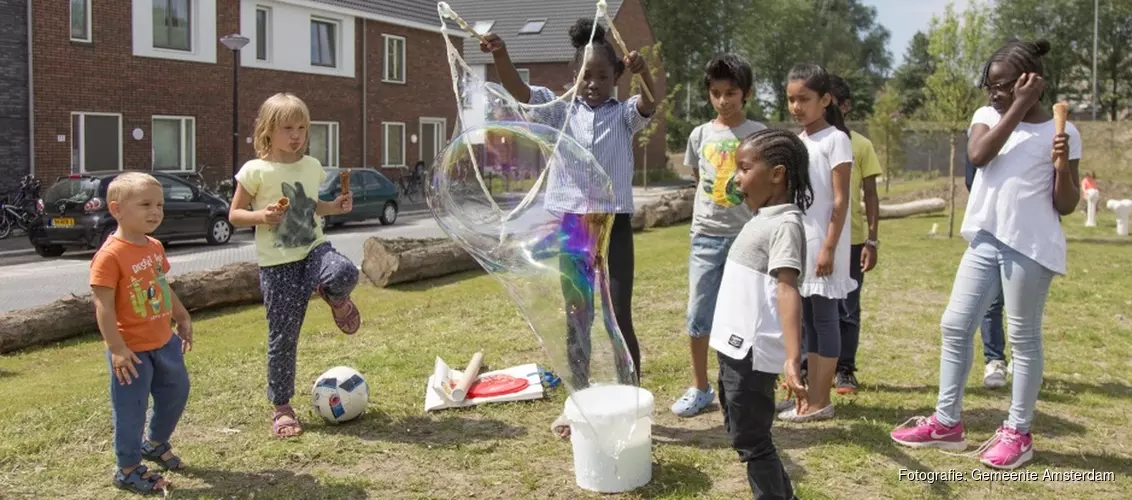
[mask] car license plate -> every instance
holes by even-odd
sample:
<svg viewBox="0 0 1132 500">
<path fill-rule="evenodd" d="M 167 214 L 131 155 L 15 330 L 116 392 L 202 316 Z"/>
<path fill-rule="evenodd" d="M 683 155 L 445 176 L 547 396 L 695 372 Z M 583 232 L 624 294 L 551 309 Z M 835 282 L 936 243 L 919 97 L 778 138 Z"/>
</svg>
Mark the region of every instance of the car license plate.
<svg viewBox="0 0 1132 500">
<path fill-rule="evenodd" d="M 52 221 L 52 227 L 56 227 L 65 228 L 74 227 L 76 221 L 72 218 L 53 218 Z"/>
</svg>

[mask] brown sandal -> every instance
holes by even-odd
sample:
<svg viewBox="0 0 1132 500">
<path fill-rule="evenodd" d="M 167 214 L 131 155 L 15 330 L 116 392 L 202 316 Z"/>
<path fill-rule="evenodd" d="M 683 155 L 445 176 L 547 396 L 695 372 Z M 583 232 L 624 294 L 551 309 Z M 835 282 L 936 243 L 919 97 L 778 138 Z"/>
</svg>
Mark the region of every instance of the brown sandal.
<svg viewBox="0 0 1132 500">
<path fill-rule="evenodd" d="M 272 420 L 272 432 L 275 437 L 282 439 L 296 437 L 302 434 L 303 430 L 301 425 L 293 409 L 290 405 L 283 405 L 275 408 Z M 283 431 L 289 429 L 298 429 L 294 434 L 284 434 Z M 289 417 L 292 420 L 288 422 L 280 422 L 280 419 L 285 416 Z"/>
<path fill-rule="evenodd" d="M 360 327 L 361 322 L 360 317 L 360 313 L 354 302 L 348 297 L 338 301 L 333 301 L 320 285 L 316 291 L 322 299 L 331 307 L 332 315 L 337 326 L 340 330 L 349 335 L 356 333 Z"/>
</svg>

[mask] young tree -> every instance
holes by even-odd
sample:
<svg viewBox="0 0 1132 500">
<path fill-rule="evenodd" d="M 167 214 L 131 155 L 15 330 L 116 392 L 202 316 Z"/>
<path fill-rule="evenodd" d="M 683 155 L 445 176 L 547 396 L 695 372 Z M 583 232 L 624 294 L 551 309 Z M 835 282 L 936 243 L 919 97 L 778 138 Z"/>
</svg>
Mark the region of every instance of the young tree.
<svg viewBox="0 0 1132 500">
<path fill-rule="evenodd" d="M 885 193 L 889 191 L 890 181 L 896 172 L 903 167 L 905 160 L 903 144 L 904 138 L 904 128 L 906 120 L 900 110 L 901 106 L 901 96 L 892 83 L 888 83 L 878 96 L 873 113 L 868 117 L 868 131 L 877 153 L 881 156 L 884 175 Z"/>
<path fill-rule="evenodd" d="M 662 120 L 652 119 L 647 126 L 638 133 L 637 137 L 638 145 L 642 148 L 643 156 L 642 160 L 643 170 L 643 188 L 648 189 L 648 159 L 649 146 Z M 655 80 L 662 64 L 661 56 L 662 50 L 662 42 L 657 42 L 652 46 L 645 46 L 638 50 L 647 63 L 650 74 Z M 653 116 L 668 116 L 669 104 L 681 90 L 682 85 L 678 84 L 669 90 L 668 95 L 657 101 Z M 641 78 L 632 78 L 630 86 L 630 95 L 641 93 Z"/>
<path fill-rule="evenodd" d="M 981 102 L 985 100 L 977 86 L 984 65 L 992 49 L 991 42 L 986 36 L 989 26 L 989 9 L 977 0 L 973 0 L 962 13 L 956 14 L 953 3 L 948 3 L 943 17 L 933 16 L 928 34 L 929 42 L 928 50 L 933 60 L 934 70 L 927 78 L 925 110 L 927 117 L 943 127 L 949 135 L 950 153 L 949 238 L 954 235 L 955 197 L 956 142 L 959 134 L 966 130 L 968 121 Z"/>
</svg>

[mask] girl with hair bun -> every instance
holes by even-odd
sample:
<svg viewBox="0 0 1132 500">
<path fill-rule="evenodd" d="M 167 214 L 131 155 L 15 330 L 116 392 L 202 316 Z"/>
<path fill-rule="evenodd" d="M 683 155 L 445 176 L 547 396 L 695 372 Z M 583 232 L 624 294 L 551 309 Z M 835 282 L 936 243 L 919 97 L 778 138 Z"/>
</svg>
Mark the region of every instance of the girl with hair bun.
<svg viewBox="0 0 1132 500">
<path fill-rule="evenodd" d="M 991 56 L 984 68 L 981 86 L 988 91 L 990 105 L 976 110 L 968 134 L 968 157 L 977 169 L 960 233 L 970 242 L 959 265 L 950 299 L 941 321 L 942 340 L 939 392 L 935 414 L 928 417 L 914 417 L 891 432 L 892 440 L 906 446 L 963 450 L 967 446 L 961 414 L 965 383 L 972 361 L 972 340 L 974 331 L 1001 289 L 1008 322 L 1013 366 L 1012 397 L 1008 417 L 992 437 L 971 455 L 979 455 L 982 463 L 995 468 L 1014 469 L 1033 459 L 1033 439 L 1031 428 L 1043 374 L 1042 315 L 1053 276 L 1066 274 L 1066 241 L 1057 217 L 1072 214 L 1079 200 L 1078 165 L 1081 154 L 1081 134 L 1068 122 L 1063 133 L 1056 133 L 1055 121 L 1040 103 L 1044 90 L 1042 57 L 1051 49 L 1047 41 L 1026 42 L 1011 40 Z"/>
</svg>

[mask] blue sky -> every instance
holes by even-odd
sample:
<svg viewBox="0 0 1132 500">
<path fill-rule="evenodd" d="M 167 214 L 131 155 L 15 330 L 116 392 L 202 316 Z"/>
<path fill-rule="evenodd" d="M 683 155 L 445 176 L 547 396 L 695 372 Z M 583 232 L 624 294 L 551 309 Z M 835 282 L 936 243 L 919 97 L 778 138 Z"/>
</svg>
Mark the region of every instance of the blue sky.
<svg viewBox="0 0 1132 500">
<path fill-rule="evenodd" d="M 875 6 L 877 10 L 877 22 L 890 30 L 891 36 L 888 48 L 893 57 L 893 70 L 899 66 L 903 60 L 904 53 L 910 40 L 917 31 L 927 31 L 931 18 L 935 14 L 942 15 L 949 0 L 863 0 L 862 3 Z M 962 11 L 967 5 L 967 0 L 952 0 L 957 11 Z"/>
</svg>

